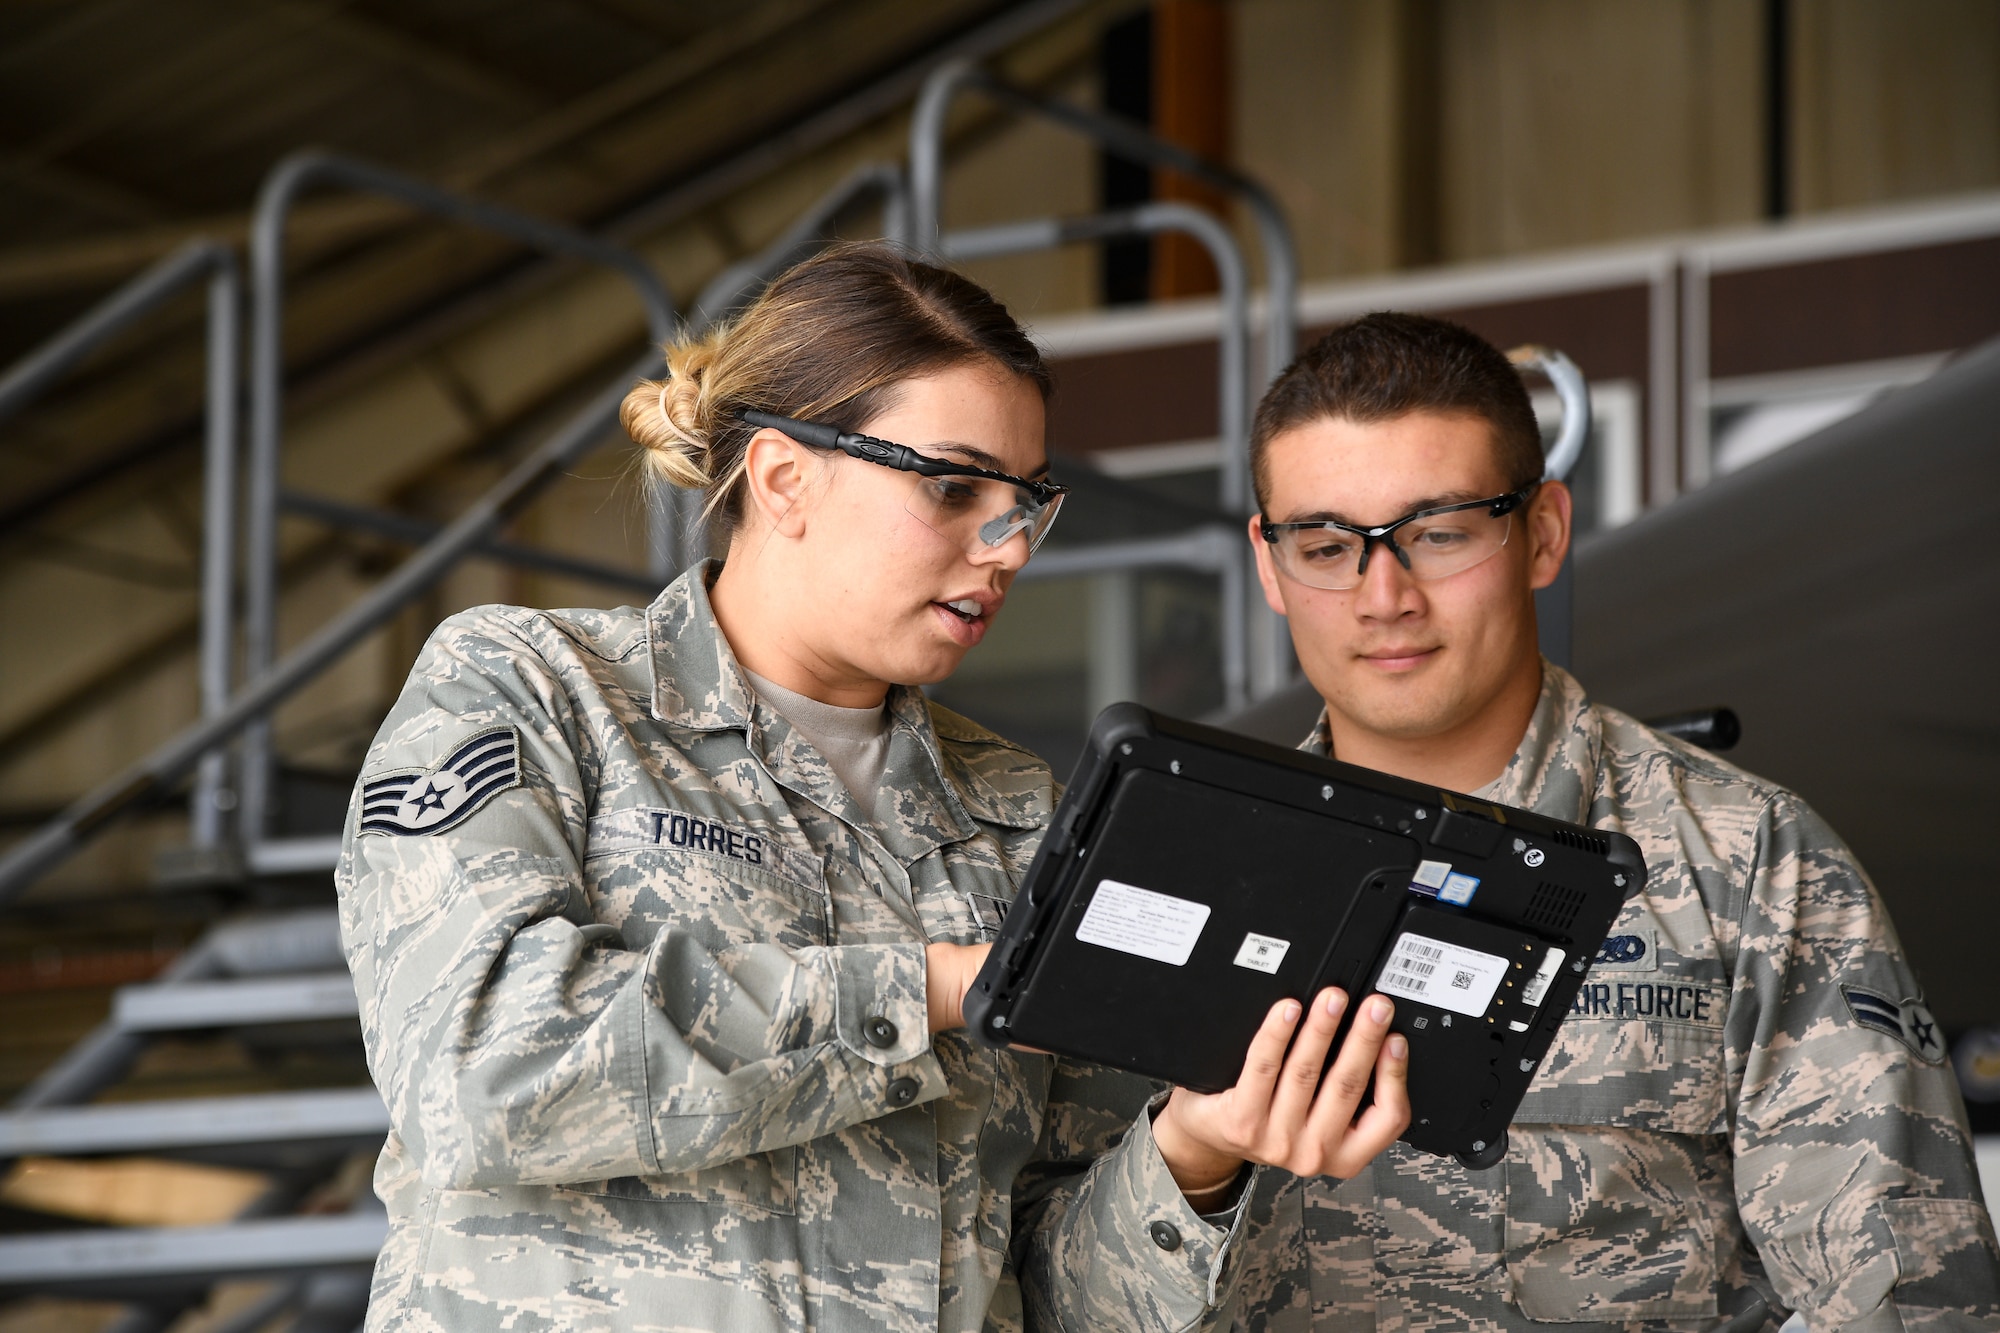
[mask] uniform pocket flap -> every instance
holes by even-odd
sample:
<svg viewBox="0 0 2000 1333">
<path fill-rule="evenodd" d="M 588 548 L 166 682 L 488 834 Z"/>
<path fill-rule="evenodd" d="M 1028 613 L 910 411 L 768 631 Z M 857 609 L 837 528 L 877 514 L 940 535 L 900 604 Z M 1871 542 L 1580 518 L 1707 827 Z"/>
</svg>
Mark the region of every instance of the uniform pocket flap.
<svg viewBox="0 0 2000 1333">
<path fill-rule="evenodd" d="M 1893 1295 L 1898 1308 L 1959 1311 L 1985 1322 L 2000 1316 L 2000 1250 L 1989 1214 L 1976 1201 L 1953 1199 L 1904 1198 L 1884 1201 L 1877 1205 L 1894 1240 L 1899 1273 Z"/>
<path fill-rule="evenodd" d="M 1726 1133 L 1726 1085 L 1720 1030 L 1640 1019 L 1573 1018 L 1565 1022 L 1515 1116 L 1516 1124 L 1603 1125 L 1691 1135 L 1713 1135 Z"/>
<path fill-rule="evenodd" d="M 621 1177 L 559 1187 L 566 1193 L 665 1203 L 692 1203 L 748 1209 L 785 1216 L 796 1212 L 797 1148 L 787 1147 L 692 1171 L 672 1174 Z"/>
</svg>

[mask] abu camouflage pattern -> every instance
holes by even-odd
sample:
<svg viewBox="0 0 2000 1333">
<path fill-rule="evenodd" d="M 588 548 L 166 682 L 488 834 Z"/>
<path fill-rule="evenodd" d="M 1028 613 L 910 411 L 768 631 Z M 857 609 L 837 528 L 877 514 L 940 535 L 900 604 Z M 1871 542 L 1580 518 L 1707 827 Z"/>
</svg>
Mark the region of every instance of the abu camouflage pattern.
<svg viewBox="0 0 2000 1333">
<path fill-rule="evenodd" d="M 1626 907 L 1516 1117 L 1505 1162 L 1481 1173 L 1395 1145 L 1356 1180 L 1297 1182 L 1271 1171 L 1250 1204 L 1236 1327 L 1345 1333 L 1533 1329 L 1707 1330 L 1763 1298 L 1773 1329 L 1795 1310 L 1810 1330 L 1989 1330 L 2000 1326 L 2000 1256 L 1981 1196 L 1961 1102 L 1948 1069 L 1914 1053 L 1911 1020 L 1856 1021 L 1846 992 L 1895 998 L 1905 1016 L 1919 990 L 1875 891 L 1835 835 L 1797 796 L 1589 701 L 1575 679 L 1550 664 L 1537 710 L 1510 767 L 1479 796 L 1631 835 L 1648 855 L 1647 891 Z M 1325 720 L 1305 748 L 1329 751 Z"/>
<path fill-rule="evenodd" d="M 1226 1299 L 1237 1212 L 1211 1222 L 1192 1214 L 1152 1144 L 1144 1083 L 1037 1055 L 996 1052 L 928 1031 L 924 944 L 988 939 L 974 904 L 1010 902 L 1053 807 L 1051 774 L 1035 757 L 898 687 L 890 696 L 892 731 L 879 808 L 864 810 L 811 745 L 751 694 L 715 623 L 705 593 L 712 564 L 681 578 L 644 611 L 473 610 L 448 620 L 431 639 L 369 754 L 360 791 L 439 772 L 475 736 L 518 736 L 518 784 L 480 784 L 427 834 L 409 805 L 377 832 L 352 812 L 339 878 L 342 923 L 371 1063 L 394 1125 L 375 1176 L 392 1221 L 369 1308 L 370 1330 L 1193 1328 Z M 1156 1221 L 1173 1227 L 1171 1248 L 1148 1233 Z"/>
</svg>

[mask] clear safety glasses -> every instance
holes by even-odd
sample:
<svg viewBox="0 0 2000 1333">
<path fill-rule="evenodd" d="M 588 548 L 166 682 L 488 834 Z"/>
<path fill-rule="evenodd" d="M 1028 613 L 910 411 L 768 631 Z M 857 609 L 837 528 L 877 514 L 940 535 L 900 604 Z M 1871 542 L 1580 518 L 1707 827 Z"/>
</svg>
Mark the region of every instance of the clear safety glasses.
<svg viewBox="0 0 2000 1333">
<path fill-rule="evenodd" d="M 851 457 L 914 475 L 906 510 L 934 531 L 973 555 L 1002 545 L 1024 534 L 1031 555 L 1045 538 L 1069 489 L 1064 486 L 1015 476 L 921 454 L 905 446 L 820 423 L 744 409 L 736 415 L 753 427 L 775 429 L 811 448 L 838 450 Z"/>
<path fill-rule="evenodd" d="M 1350 590 L 1362 584 L 1374 545 L 1383 544 L 1415 580 L 1437 580 L 1465 571 L 1492 557 L 1508 543 L 1513 515 L 1537 489 L 1533 485 L 1518 491 L 1477 501 L 1420 510 L 1380 527 L 1364 527 L 1331 520 L 1261 524 L 1261 533 L 1280 571 L 1305 586 L 1332 591 Z"/>
</svg>

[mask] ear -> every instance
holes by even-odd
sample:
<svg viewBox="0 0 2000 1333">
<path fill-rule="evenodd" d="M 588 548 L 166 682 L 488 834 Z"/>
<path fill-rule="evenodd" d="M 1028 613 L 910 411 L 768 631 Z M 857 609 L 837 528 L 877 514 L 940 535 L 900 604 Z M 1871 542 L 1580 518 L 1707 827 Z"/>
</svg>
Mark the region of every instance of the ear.
<svg viewBox="0 0 2000 1333">
<path fill-rule="evenodd" d="M 1560 481 L 1545 481 L 1530 499 L 1523 515 L 1523 525 L 1528 542 L 1529 582 L 1532 589 L 1538 590 L 1553 584 L 1570 548 L 1573 507 L 1573 497 L 1567 485 Z"/>
<path fill-rule="evenodd" d="M 765 428 L 753 435 L 745 450 L 746 515 L 755 515 L 759 523 L 779 535 L 795 539 L 804 534 L 808 506 L 799 503 L 823 463 L 806 448 L 777 430 Z"/>
<path fill-rule="evenodd" d="M 1262 539 L 1263 514 L 1253 514 L 1246 525 L 1257 574 L 1267 605 L 1277 615 L 1285 618 L 1288 614 L 1273 561 L 1272 546 Z"/>
</svg>

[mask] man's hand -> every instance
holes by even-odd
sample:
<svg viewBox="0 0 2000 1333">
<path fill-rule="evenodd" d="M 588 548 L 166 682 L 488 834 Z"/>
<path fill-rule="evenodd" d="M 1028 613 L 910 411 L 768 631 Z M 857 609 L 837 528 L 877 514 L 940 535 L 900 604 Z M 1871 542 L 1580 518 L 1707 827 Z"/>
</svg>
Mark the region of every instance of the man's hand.
<svg viewBox="0 0 2000 1333">
<path fill-rule="evenodd" d="M 934 943 L 927 946 L 927 998 L 930 1032 L 934 1033 L 963 1026 L 963 998 L 975 979 L 991 948 L 990 944 L 964 946 L 946 943 Z"/>
<path fill-rule="evenodd" d="M 1205 1095 L 1177 1087 L 1154 1121 L 1154 1138 L 1171 1173 L 1188 1196 L 1220 1196 L 1247 1161 L 1276 1166 L 1300 1176 L 1353 1177 L 1402 1133 L 1409 1123 L 1406 1039 L 1387 1031 L 1393 1008 L 1386 996 L 1368 996 L 1322 1085 L 1321 1073 L 1347 1001 L 1345 993 L 1331 987 L 1316 996 L 1288 1058 L 1285 1050 L 1300 1022 L 1300 1002 L 1287 999 L 1274 1006 L 1253 1040 L 1237 1085 L 1225 1092 Z M 1371 1075 L 1375 1082 L 1372 1103 L 1361 1108 Z"/>
</svg>

